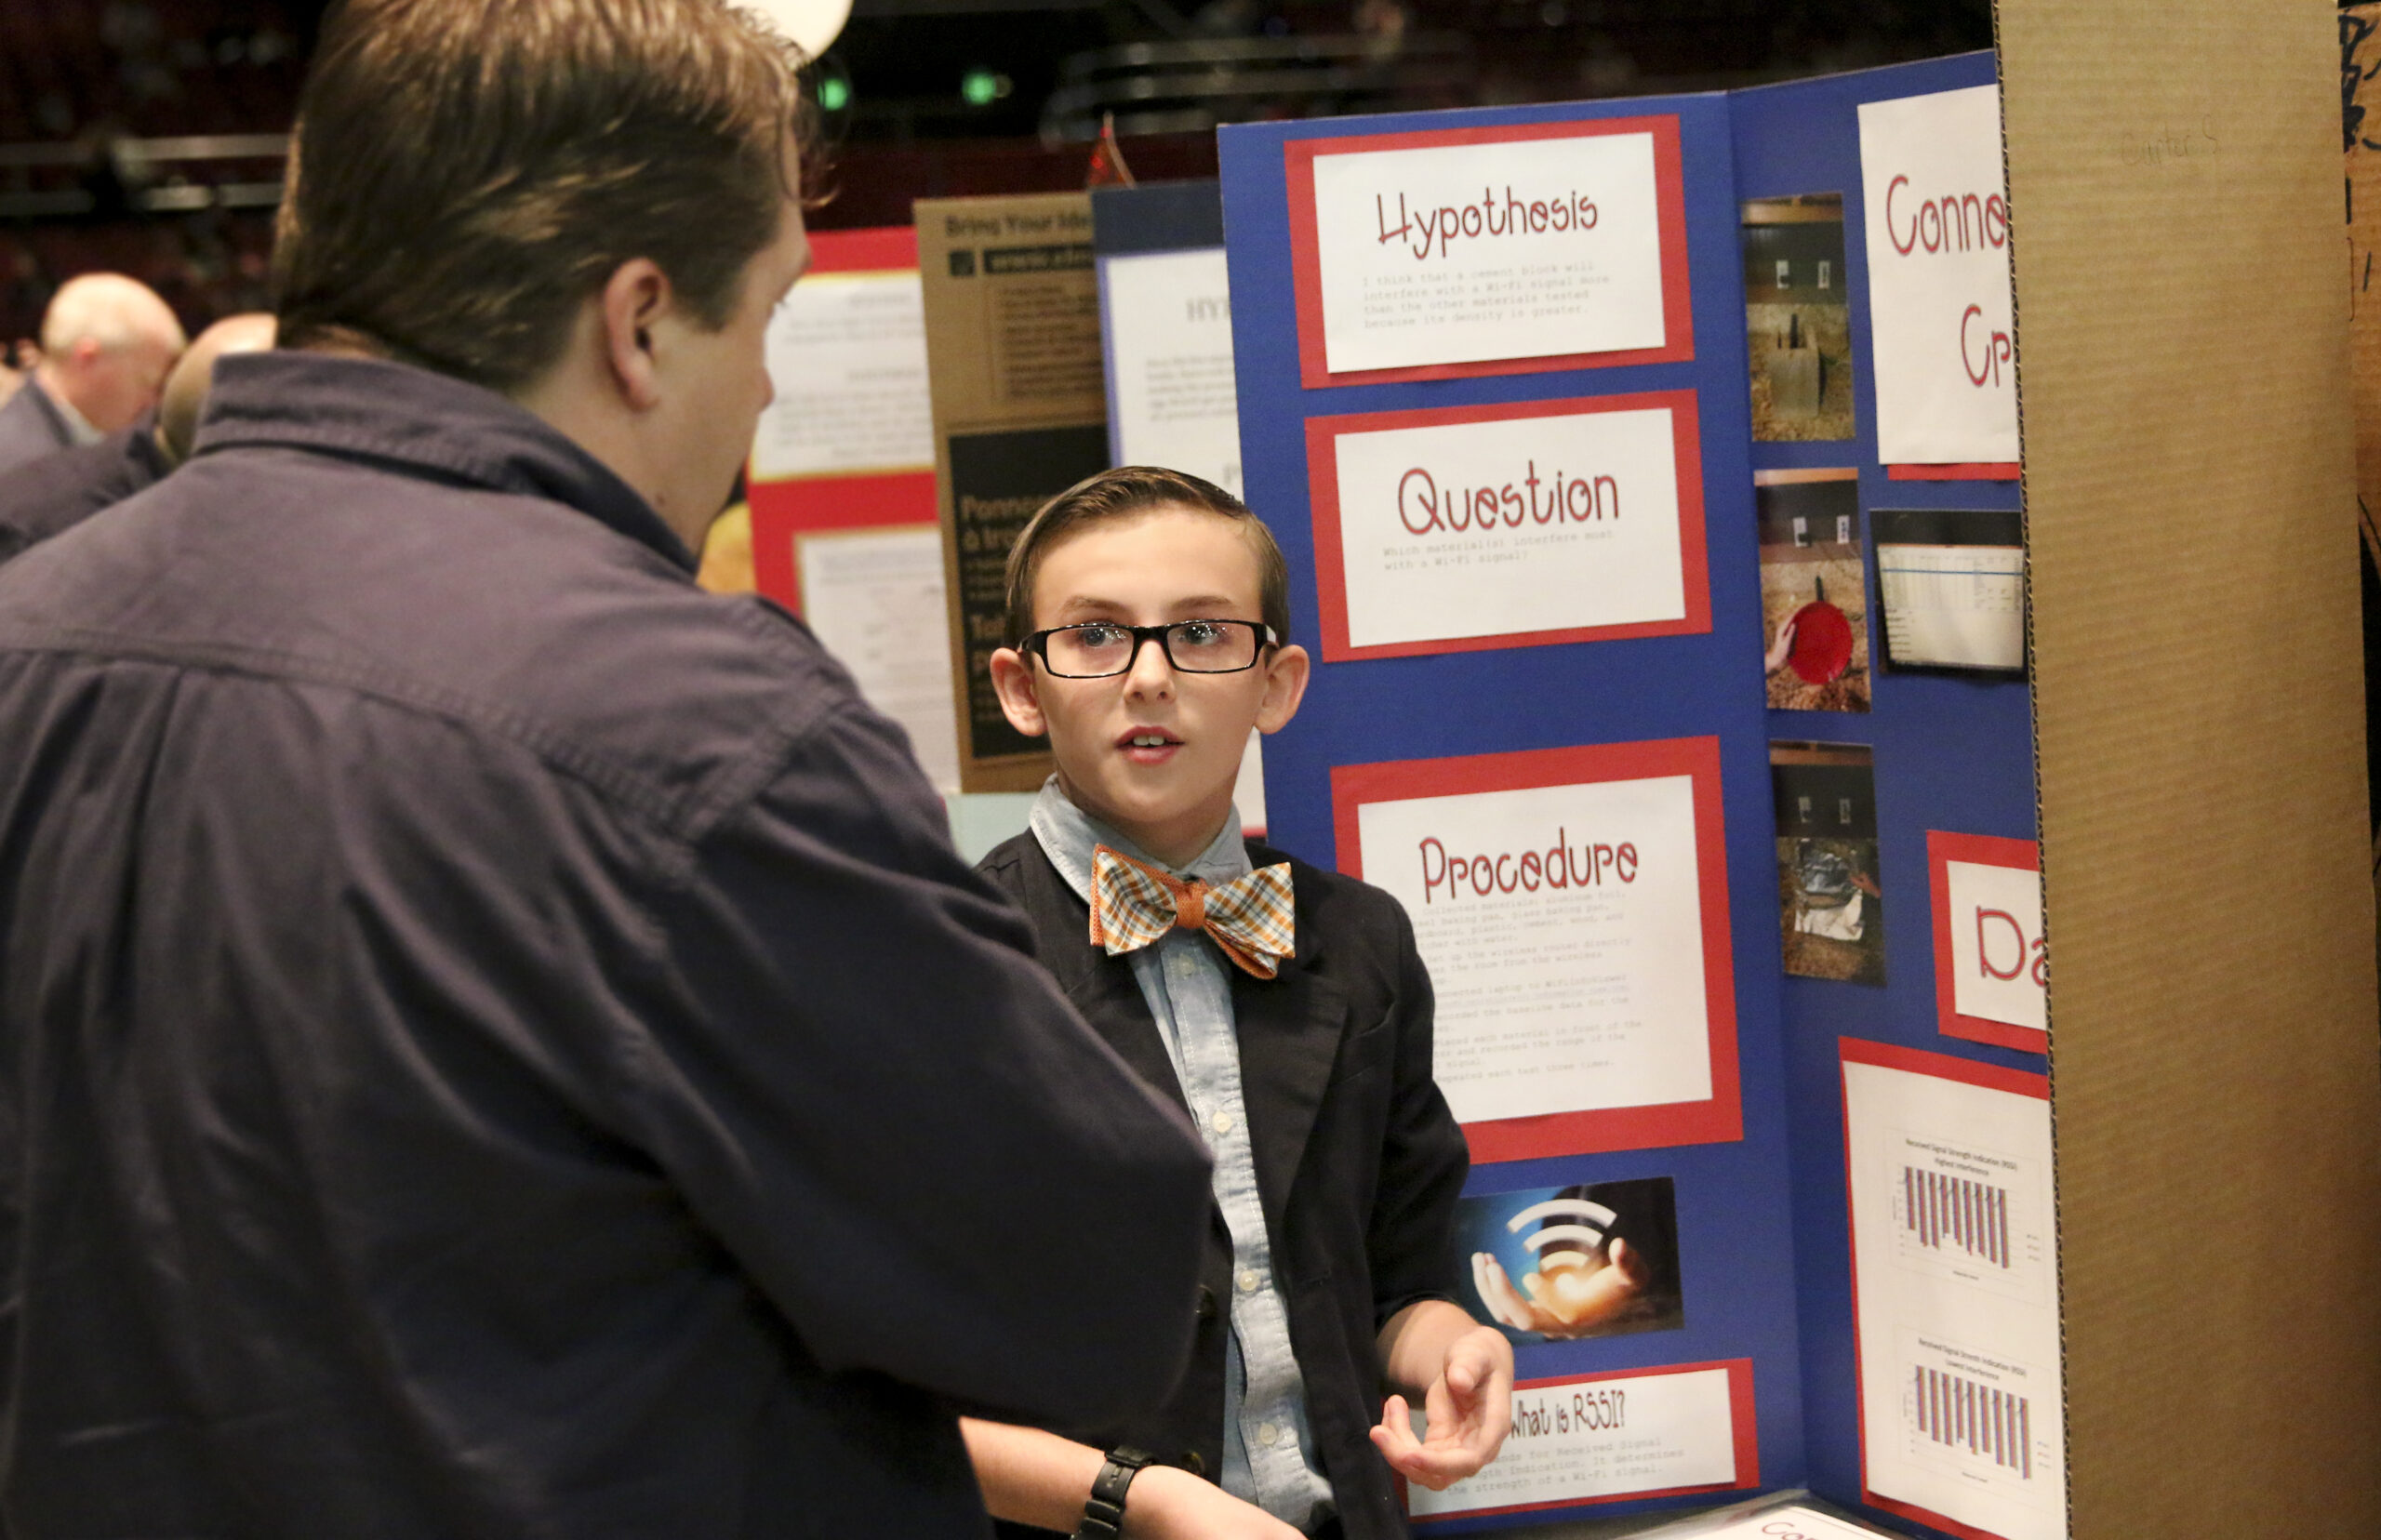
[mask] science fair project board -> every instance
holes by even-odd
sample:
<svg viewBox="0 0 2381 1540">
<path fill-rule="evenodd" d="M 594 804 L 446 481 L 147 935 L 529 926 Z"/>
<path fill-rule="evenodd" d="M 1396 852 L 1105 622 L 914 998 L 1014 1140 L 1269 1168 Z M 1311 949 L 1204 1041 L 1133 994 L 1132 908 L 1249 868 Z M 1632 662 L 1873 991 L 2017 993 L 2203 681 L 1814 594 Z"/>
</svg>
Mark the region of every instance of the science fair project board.
<svg viewBox="0 0 2381 1540">
<path fill-rule="evenodd" d="M 812 267 L 771 319 L 765 344 L 775 399 L 760 418 L 748 468 L 756 587 L 803 617 L 848 669 L 869 701 L 902 724 L 930 780 L 946 794 L 958 790 L 960 775 L 951 676 L 942 635 L 918 620 L 946 607 L 942 546 L 938 522 L 923 304 L 914 230 L 898 228 L 816 232 L 811 238 Z"/>
<path fill-rule="evenodd" d="M 1192 473 L 1237 496 L 1243 492 L 1228 282 L 1219 185 L 1213 179 L 1094 189 L 1090 195 L 1111 464 L 1161 466 Z M 1260 735 L 1252 731 L 1234 789 L 1234 800 L 1246 835 L 1267 835 Z"/>
<path fill-rule="evenodd" d="M 1902 1531 L 2042 1540 L 2066 1533 L 2032 774 L 2015 549 L 2016 430 L 2008 246 L 1993 59 L 1977 55 L 1733 94 L 1229 127 L 1219 136 L 1244 477 L 1292 566 L 1293 629 L 1319 667 L 1300 719 L 1266 747 L 1271 837 L 1397 894 L 1437 987 L 1437 1074 L 1473 1151 L 1455 1258 L 1474 1312 L 1516 1341 L 1515 1432 L 1496 1467 L 1444 1493 L 1407 1494 L 1425 1533 L 1662 1507 L 1802 1483 Z M 1828 690 L 1858 658 L 1858 691 Z"/>
</svg>

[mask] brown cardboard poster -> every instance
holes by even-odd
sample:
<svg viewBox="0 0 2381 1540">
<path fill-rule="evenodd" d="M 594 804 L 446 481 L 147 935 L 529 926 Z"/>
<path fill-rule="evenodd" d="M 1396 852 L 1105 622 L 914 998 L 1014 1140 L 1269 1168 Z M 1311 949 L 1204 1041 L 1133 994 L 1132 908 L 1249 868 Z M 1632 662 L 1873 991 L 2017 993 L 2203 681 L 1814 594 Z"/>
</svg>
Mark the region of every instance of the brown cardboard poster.
<svg viewBox="0 0 2381 1540">
<path fill-rule="evenodd" d="M 1105 393 L 1088 193 L 1075 192 L 917 201 L 915 210 L 932 398 L 938 497 L 943 536 L 963 790 L 1030 790 L 1039 787 L 1051 764 L 1044 745 L 1009 728 L 989 683 L 988 657 L 1003 644 L 1004 571 L 1008 551 L 1025 523 L 1047 498 L 1108 465 Z"/>
<path fill-rule="evenodd" d="M 2358 491 L 2363 540 L 2370 558 L 2381 563 L 2381 287 L 2375 285 L 2381 278 L 2381 2 L 2343 6 L 2339 13 L 2342 78 L 2343 139 L 2347 166 L 2351 339 L 2356 430 Z"/>
<path fill-rule="evenodd" d="M 2342 6 L 2338 15 L 2341 74 L 2342 137 L 2346 161 L 2350 297 L 2350 342 L 2360 533 L 2368 591 L 2381 584 L 2381 287 L 2375 284 L 2381 277 L 2381 2 Z M 2376 817 L 2373 832 L 2371 873 L 2377 896 L 2381 896 L 2381 817 Z M 2372 657 L 2374 622 L 2367 618 L 2367 670 L 2372 671 L 2381 661 Z M 2381 808 L 2381 767 L 2370 770 L 2376 808 Z M 2375 687 L 2367 680 L 2368 716 L 2374 714 Z M 2376 933 L 2376 955 L 2381 955 L 2381 933 Z M 2381 723 L 2368 720 L 2368 735 Z"/>
<path fill-rule="evenodd" d="M 2051 1066 L 2071 1533 L 2083 1539 L 2177 1534 L 2365 1540 L 2381 1533 L 2381 1334 L 2372 1330 L 2371 1280 L 2381 1272 L 2381 1143 L 2358 583 L 2349 566 L 2358 468 L 2344 282 L 2341 28 L 2352 20 L 2325 0 L 2183 0 L 2152 7 L 1998 0 L 2022 389 L 2029 631 L 2050 972 Z M 2253 1215 L 2245 1272 L 2209 1256 L 2209 1214 Z M 2209 1367 L 2176 1343 L 2220 1346 L 2226 1413 L 2205 1414 Z M 2180 230 L 2151 269 L 2139 259 L 2151 232 Z"/>
</svg>

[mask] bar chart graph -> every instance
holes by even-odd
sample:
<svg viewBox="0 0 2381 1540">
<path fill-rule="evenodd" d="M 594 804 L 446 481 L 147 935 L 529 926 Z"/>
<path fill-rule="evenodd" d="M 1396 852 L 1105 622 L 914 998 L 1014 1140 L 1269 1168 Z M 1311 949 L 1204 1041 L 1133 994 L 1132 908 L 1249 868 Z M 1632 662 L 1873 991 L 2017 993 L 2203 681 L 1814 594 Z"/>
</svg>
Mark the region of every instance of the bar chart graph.
<svg viewBox="0 0 2381 1540">
<path fill-rule="evenodd" d="M 1994 1466 L 2023 1480 L 2032 1477 L 2031 1426 L 2029 1398 L 1930 1367 L 1912 1368 L 1912 1403 L 1914 1430 L 1934 1443 Z"/>
<path fill-rule="evenodd" d="M 1954 1249 L 2006 1270 L 2011 1263 L 2008 1190 L 2001 1187 L 1907 1164 L 1901 1167 L 1902 1201 L 1900 1207 L 1904 1227 L 1922 1245 L 1940 1251 Z"/>
</svg>

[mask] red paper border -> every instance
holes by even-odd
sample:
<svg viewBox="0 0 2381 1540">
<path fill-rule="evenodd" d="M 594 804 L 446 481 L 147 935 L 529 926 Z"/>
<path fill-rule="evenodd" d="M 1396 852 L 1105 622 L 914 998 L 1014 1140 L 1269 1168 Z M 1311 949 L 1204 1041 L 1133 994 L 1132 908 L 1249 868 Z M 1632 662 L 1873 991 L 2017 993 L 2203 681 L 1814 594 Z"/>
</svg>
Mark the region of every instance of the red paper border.
<svg viewBox="0 0 2381 1540">
<path fill-rule="evenodd" d="M 1514 1382 L 1515 1391 L 1626 1379 L 1643 1379 L 1721 1369 L 1727 1373 L 1736 1478 L 1734 1481 L 1588 1496 L 1570 1497 L 1428 1516 L 1408 1516 L 1409 1525 L 1421 1526 L 1516 1513 L 1584 1507 L 1624 1501 L 1652 1500 L 1696 1494 L 1750 1489 L 1760 1484 L 1758 1433 L 1752 1359 L 1739 1359 L 1538 1378 Z"/>
<path fill-rule="evenodd" d="M 2016 481 L 2021 479 L 2021 465 L 2017 462 L 1962 462 L 1958 463 L 1895 463 L 1885 466 L 1889 481 Z"/>
<path fill-rule="evenodd" d="M 1718 737 L 1702 737 L 1332 767 L 1331 779 L 1338 870 L 1362 878 L 1358 810 L 1363 803 L 1687 775 L 1693 783 L 1712 1095 L 1703 1101 L 1569 1111 L 1463 1124 L 1471 1159 L 1480 1163 L 1562 1155 L 1732 1141 L 1743 1136 Z"/>
<path fill-rule="evenodd" d="M 938 516 L 934 471 L 928 471 L 792 479 L 747 485 L 748 502 L 752 511 L 755 585 L 758 591 L 801 614 L 801 588 L 795 547 L 800 537 L 821 532 L 936 524 Z"/>
<path fill-rule="evenodd" d="M 2039 844 L 2034 841 L 1928 830 L 1927 840 L 1939 1029 L 1944 1035 L 2015 1050 L 2046 1055 L 2049 1036 L 2045 1030 L 1962 1015 L 1957 1011 L 1947 867 L 1952 862 L 2019 869 L 2040 873 Z"/>
<path fill-rule="evenodd" d="M 797 614 L 801 613 L 801 586 L 795 549 L 799 536 L 826 531 L 935 523 L 938 517 L 933 470 L 763 480 L 753 479 L 747 455 L 747 498 L 751 511 L 756 590 Z M 918 269 L 916 232 L 912 225 L 811 233 L 811 273 L 896 272 Z"/>
<path fill-rule="evenodd" d="M 1847 1086 L 1841 1081 L 1841 1066 L 1856 1063 L 1895 1069 L 2046 1100 L 2050 1097 L 2048 1076 L 1925 1051 L 1847 1037 L 1839 1037 L 1840 1084 L 1846 1184 L 1847 1248 L 1854 1327 L 1851 1335 L 1855 1362 L 1855 1400 L 1863 1502 L 1970 1540 L 2007 1540 L 2004 1536 L 1969 1525 L 1906 1501 L 1881 1495 L 1869 1487 L 1867 1463 L 1865 1384 L 1858 1328 L 1858 1262 L 1851 1204 L 1851 1141 Z"/>
<path fill-rule="evenodd" d="M 1286 140 L 1284 149 L 1301 384 L 1304 389 L 1536 373 L 1691 360 L 1694 349 L 1679 116 L 1664 114 Z M 1600 137 L 1633 133 L 1653 134 L 1666 342 L 1662 348 L 1330 373 L 1324 349 L 1312 162 L 1323 155 L 1480 144 L 1517 143 L 1553 139 Z"/>
<path fill-rule="evenodd" d="M 1305 426 L 1323 657 L 1332 662 L 1655 636 L 1708 634 L 1711 622 L 1698 410 L 1693 389 L 1626 394 L 1308 418 Z M 1651 621 L 1356 646 L 1350 638 L 1342 520 L 1337 479 L 1337 443 L 1342 436 L 1407 429 L 1666 408 L 1672 412 L 1674 471 L 1679 496 L 1679 548 L 1686 615 L 1677 621 Z"/>
</svg>

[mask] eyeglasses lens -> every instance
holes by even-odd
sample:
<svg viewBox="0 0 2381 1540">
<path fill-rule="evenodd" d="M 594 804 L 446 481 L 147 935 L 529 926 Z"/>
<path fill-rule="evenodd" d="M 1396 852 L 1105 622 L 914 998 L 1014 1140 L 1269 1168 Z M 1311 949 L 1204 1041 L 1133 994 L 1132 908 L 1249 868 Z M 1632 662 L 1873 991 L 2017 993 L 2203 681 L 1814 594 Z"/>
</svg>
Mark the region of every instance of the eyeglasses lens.
<svg viewBox="0 0 2381 1540">
<path fill-rule="evenodd" d="M 1165 648 L 1175 669 L 1187 672 L 1230 672 L 1252 667 L 1261 642 L 1256 628 L 1242 624 L 1194 620 L 1172 624 L 1164 633 Z M 1053 672 L 1070 677 L 1101 677 L 1125 672 L 1132 667 L 1138 639 L 1129 627 L 1093 624 L 1055 631 L 1046 637 L 1044 657 Z"/>
</svg>

